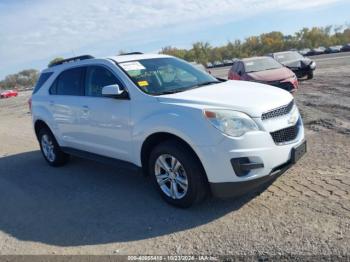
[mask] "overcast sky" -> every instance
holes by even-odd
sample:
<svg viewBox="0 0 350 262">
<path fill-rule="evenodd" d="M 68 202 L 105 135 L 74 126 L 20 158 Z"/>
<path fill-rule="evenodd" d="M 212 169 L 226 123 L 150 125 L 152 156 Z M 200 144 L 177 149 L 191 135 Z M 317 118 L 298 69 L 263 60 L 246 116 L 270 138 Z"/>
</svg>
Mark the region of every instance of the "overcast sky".
<svg viewBox="0 0 350 262">
<path fill-rule="evenodd" d="M 243 39 L 248 36 L 276 30 L 291 34 L 305 26 L 324 26 L 330 24 L 336 25 L 349 23 L 350 0 L 344 0 L 185 0 L 62 0 L 58 1 L 42 0 L 0 0 L 0 80 L 6 75 L 27 68 L 43 69 L 50 60 L 58 56 L 66 57 L 84 54 L 90 54 L 98 56 L 105 56 L 117 54 L 120 50 L 131 51 L 157 52 L 162 46 L 190 47 L 194 41 L 208 41 L 213 45 L 225 44 L 228 40 Z"/>
</svg>

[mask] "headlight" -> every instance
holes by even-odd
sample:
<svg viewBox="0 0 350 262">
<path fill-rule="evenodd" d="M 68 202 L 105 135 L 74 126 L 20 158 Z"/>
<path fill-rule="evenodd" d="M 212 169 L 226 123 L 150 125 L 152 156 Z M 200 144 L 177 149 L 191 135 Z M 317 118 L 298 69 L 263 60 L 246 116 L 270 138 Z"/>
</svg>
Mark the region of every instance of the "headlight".
<svg viewBox="0 0 350 262">
<path fill-rule="evenodd" d="M 252 131 L 259 130 L 259 129 L 255 122 L 247 115 L 243 113 L 235 111 L 227 110 L 213 110 L 209 109 L 203 111 L 205 118 L 216 128 L 225 134 L 234 137 L 238 137 L 243 135 L 247 132 Z"/>
<path fill-rule="evenodd" d="M 297 108 L 295 104 L 294 106 L 290 113 L 289 117 L 288 124 L 293 125 L 295 125 L 298 121 L 300 116 L 298 108 Z"/>
<path fill-rule="evenodd" d="M 313 61 L 310 65 L 311 70 L 312 69 L 315 69 L 316 67 L 316 63 Z"/>
</svg>

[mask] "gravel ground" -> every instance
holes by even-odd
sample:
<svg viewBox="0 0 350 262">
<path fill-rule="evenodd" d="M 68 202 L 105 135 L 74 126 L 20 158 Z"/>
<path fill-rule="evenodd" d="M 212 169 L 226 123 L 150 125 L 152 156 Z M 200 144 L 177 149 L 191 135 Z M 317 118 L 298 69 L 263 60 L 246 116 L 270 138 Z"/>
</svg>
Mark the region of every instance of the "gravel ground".
<svg viewBox="0 0 350 262">
<path fill-rule="evenodd" d="M 265 188 L 237 199 L 209 199 L 202 204 L 186 210 L 178 209 L 165 204 L 153 189 L 148 179 L 125 170 L 117 170 L 113 167 L 76 158 L 63 168 L 51 168 L 43 160 L 33 133 L 27 106 L 28 93 L 22 93 L 19 97 L 0 101 L 0 254 L 179 254 L 302 255 L 350 255 L 350 78 L 350 57 L 324 56 L 317 58 L 318 69 L 312 81 L 302 81 L 296 99 L 304 119 L 309 151 L 305 157 L 276 181 Z M 227 67 L 212 72 L 217 75 L 226 76 Z"/>
</svg>

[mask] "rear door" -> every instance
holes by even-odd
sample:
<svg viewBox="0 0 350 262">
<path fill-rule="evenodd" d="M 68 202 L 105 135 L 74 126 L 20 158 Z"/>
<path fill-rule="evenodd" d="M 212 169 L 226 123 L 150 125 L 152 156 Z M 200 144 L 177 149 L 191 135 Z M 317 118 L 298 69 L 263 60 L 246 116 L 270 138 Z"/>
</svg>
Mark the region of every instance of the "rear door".
<svg viewBox="0 0 350 262">
<path fill-rule="evenodd" d="M 83 104 L 83 84 L 85 73 L 85 67 L 76 67 L 63 71 L 55 80 L 50 89 L 49 108 L 53 116 L 56 132 L 58 132 L 60 138 L 61 146 L 71 147 L 80 149 L 82 144 L 81 145 L 80 133 L 81 131 L 79 115 Z"/>
</svg>

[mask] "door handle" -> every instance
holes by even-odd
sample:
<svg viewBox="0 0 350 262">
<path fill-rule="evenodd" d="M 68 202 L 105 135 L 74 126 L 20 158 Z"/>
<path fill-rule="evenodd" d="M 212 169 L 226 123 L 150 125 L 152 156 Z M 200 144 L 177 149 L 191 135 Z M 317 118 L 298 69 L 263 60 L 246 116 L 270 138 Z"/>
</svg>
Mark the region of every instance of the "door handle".
<svg viewBox="0 0 350 262">
<path fill-rule="evenodd" d="M 54 106 L 54 102 L 52 101 L 50 101 L 49 104 L 50 106 Z"/>
</svg>

